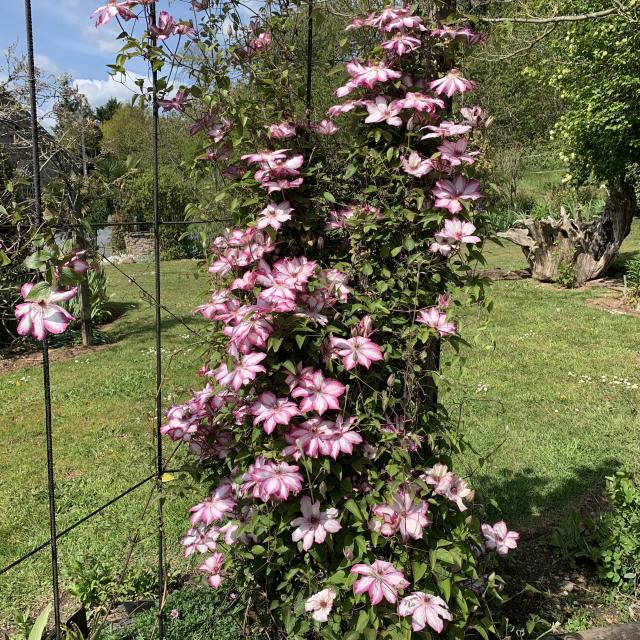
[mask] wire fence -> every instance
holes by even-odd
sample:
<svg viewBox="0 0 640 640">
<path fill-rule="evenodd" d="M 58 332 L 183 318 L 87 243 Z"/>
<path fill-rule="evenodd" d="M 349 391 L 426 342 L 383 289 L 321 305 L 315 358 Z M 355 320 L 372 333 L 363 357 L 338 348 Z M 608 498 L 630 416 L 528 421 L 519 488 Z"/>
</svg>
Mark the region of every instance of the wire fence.
<svg viewBox="0 0 640 640">
<path fill-rule="evenodd" d="M 159 640 L 165 639 L 164 603 L 167 593 L 167 564 L 165 555 L 165 525 L 163 509 L 163 478 L 172 455 L 165 460 L 161 435 L 163 375 L 162 350 L 162 312 L 166 313 L 199 338 L 205 338 L 161 302 L 161 293 L 160 230 L 163 225 L 211 224 L 212 220 L 161 221 L 159 206 L 159 116 L 157 94 L 159 74 L 151 69 L 153 108 L 153 206 L 151 222 L 112 222 L 90 225 L 94 227 L 126 227 L 143 225 L 152 229 L 153 238 L 154 290 L 150 292 L 105 256 L 104 260 L 120 272 L 152 302 L 155 311 L 154 328 L 155 335 L 154 472 L 135 483 L 62 530 L 58 530 L 55 479 L 55 465 L 49 349 L 49 342 L 46 337 L 42 342 L 43 400 L 44 408 L 44 437 L 46 456 L 49 538 L 0 569 L 0 577 L 41 553 L 50 550 L 51 575 L 51 592 L 53 603 L 54 639 L 61 640 L 64 624 L 62 618 L 58 542 L 73 531 L 102 513 L 110 507 L 149 483 L 153 483 L 153 493 L 145 502 L 145 514 L 156 496 L 157 512 L 156 528 L 157 542 L 157 631 Z M 40 131 L 37 118 L 36 74 L 31 0 L 24 0 L 28 68 L 29 102 L 32 155 L 34 215 L 36 226 L 44 225 L 40 157 Z M 312 108 L 313 36 L 313 0 L 307 0 L 306 99 L 307 118 L 311 117 Z M 72 229 L 87 225 L 70 223 L 52 226 L 55 229 Z M 149 19 L 153 25 L 156 21 L 155 4 L 149 4 Z M 16 225 L 0 225 L 0 229 L 16 229 Z M 127 555 L 126 565 L 131 560 L 131 547 Z M 152 44 L 156 45 L 156 38 L 151 36 Z M 132 547 L 138 538 L 135 534 Z"/>
</svg>

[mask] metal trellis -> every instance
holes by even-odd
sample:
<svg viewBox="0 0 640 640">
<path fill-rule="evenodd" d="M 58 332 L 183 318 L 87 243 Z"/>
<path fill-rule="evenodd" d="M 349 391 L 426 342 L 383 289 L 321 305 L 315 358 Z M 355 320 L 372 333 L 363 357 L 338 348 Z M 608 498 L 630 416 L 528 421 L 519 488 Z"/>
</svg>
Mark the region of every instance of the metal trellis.
<svg viewBox="0 0 640 640">
<path fill-rule="evenodd" d="M 154 239 L 153 262 L 155 268 L 153 293 L 148 291 L 129 275 L 123 275 L 154 303 L 155 311 L 155 418 L 154 422 L 155 454 L 154 472 L 140 480 L 61 531 L 57 530 L 51 387 L 49 359 L 49 341 L 45 338 L 42 342 L 42 357 L 48 502 L 50 538 L 0 569 L 0 577 L 49 547 L 51 556 L 51 587 L 52 591 L 55 640 L 60 640 L 63 627 L 60 598 L 58 544 L 59 540 L 133 492 L 153 481 L 158 500 L 157 523 L 157 568 L 158 636 L 160 640 L 165 638 L 163 608 L 166 592 L 166 570 L 162 484 L 165 471 L 161 433 L 162 419 L 162 312 L 169 314 L 197 337 L 204 338 L 161 303 L 160 229 L 162 225 L 210 224 L 212 220 L 180 221 L 161 221 L 159 207 L 159 162 L 158 155 L 159 117 L 157 97 L 158 89 L 158 73 L 152 66 L 153 128 L 153 214 L 151 223 L 130 222 L 115 222 L 90 225 L 96 227 L 124 227 L 145 224 L 151 227 Z M 36 77 L 32 13 L 32 0 L 24 0 L 28 63 L 28 75 L 32 156 L 34 217 L 37 226 L 43 225 L 42 191 L 40 159 L 40 133 L 37 117 Z M 307 1 L 306 89 L 306 116 L 310 121 L 312 112 L 313 36 L 313 0 Z M 56 229 L 72 229 L 87 225 L 70 223 L 52 226 Z M 146 7 L 152 24 L 156 19 L 156 10 L 153 3 Z M 21 229 L 20 225 L 0 224 L 0 229 Z M 151 34 L 150 45 L 157 46 L 156 38 Z M 120 269 L 106 258 L 115 268 Z"/>
</svg>

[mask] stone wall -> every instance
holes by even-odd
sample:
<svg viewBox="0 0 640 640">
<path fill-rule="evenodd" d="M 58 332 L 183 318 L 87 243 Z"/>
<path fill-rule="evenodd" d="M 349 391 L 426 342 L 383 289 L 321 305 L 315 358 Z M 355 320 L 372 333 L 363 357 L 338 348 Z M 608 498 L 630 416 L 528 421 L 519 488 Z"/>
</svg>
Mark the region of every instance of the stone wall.
<svg viewBox="0 0 640 640">
<path fill-rule="evenodd" d="M 131 232 L 124 234 L 126 253 L 135 256 L 145 256 L 153 253 L 154 245 L 153 235 L 151 233 L 141 232 Z"/>
</svg>

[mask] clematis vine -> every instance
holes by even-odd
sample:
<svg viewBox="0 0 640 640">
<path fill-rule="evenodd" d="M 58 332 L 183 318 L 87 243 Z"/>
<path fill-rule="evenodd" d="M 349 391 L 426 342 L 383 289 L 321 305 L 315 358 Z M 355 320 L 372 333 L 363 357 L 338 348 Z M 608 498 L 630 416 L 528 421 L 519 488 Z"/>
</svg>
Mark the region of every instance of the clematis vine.
<svg viewBox="0 0 640 640">
<path fill-rule="evenodd" d="M 460 94 L 467 100 L 476 83 L 449 66 L 460 48 L 483 39 L 468 28 L 405 6 L 388 6 L 345 25 L 349 36 L 357 29 L 371 30 L 368 36 L 350 41 L 348 51 L 363 53 L 345 64 L 344 78 L 326 118 L 302 104 L 287 65 L 297 48 L 283 52 L 281 36 L 293 22 L 284 14 L 243 25 L 230 14 L 230 32 L 210 14 L 210 2 L 194 0 L 194 24 L 178 22 L 164 10 L 148 29 L 164 46 L 143 49 L 153 63 L 177 65 L 187 85 L 157 101 L 160 108 L 192 115 L 189 132 L 202 140 L 194 171 L 221 186 L 217 199 L 231 225 L 212 240 L 209 250 L 209 294 L 193 312 L 212 336 L 206 360 L 196 373 L 207 383 L 168 409 L 161 433 L 183 446 L 208 484 L 180 541 L 185 556 L 205 555 L 199 568 L 214 589 L 230 579 L 253 601 L 252 610 L 269 612 L 278 626 L 299 637 L 328 630 L 337 637 L 346 637 L 366 614 L 379 635 L 412 629 L 459 636 L 489 619 L 486 603 L 498 593 L 489 585 L 480 599 L 468 587 L 482 572 L 486 554 L 474 553 L 483 537 L 485 550 L 503 555 L 518 539 L 503 523 L 488 525 L 465 513 L 475 495 L 467 481 L 448 468 L 455 450 L 444 408 L 433 403 L 434 345 L 458 335 L 448 291 L 455 291 L 456 305 L 464 305 L 473 270 L 466 267 L 483 233 L 472 207 L 481 196 L 479 150 L 487 115 L 471 106 L 457 107 Z M 162 41 L 185 35 L 212 54 L 188 65 Z M 455 580 L 449 580 L 445 554 L 455 560 Z M 134 3 L 114 3 L 126 13 Z M 224 89 L 237 81 L 242 93 Z"/>
</svg>

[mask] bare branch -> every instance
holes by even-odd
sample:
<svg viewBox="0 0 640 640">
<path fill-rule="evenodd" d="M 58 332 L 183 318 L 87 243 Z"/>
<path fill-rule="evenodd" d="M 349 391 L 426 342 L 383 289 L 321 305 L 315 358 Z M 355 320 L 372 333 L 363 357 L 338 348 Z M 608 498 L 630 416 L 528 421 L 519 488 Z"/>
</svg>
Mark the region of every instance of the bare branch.
<svg viewBox="0 0 640 640">
<path fill-rule="evenodd" d="M 564 15 L 545 17 L 490 17 L 476 16 L 476 20 L 480 22 L 488 22 L 499 23 L 506 22 L 536 24 L 543 24 L 567 22 L 576 22 L 580 21 L 605 18 L 614 15 L 621 15 L 620 7 L 616 6 L 604 10 L 575 15 Z"/>
</svg>

